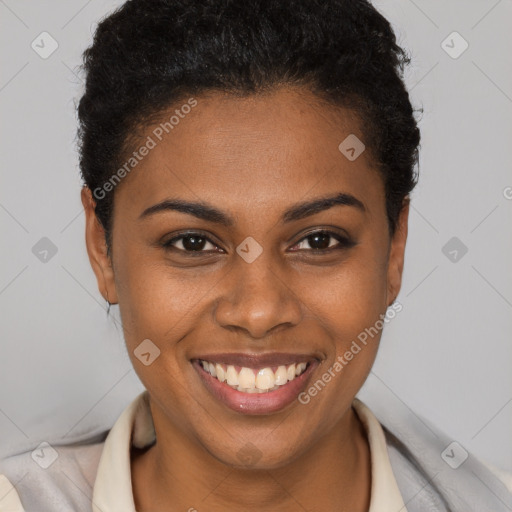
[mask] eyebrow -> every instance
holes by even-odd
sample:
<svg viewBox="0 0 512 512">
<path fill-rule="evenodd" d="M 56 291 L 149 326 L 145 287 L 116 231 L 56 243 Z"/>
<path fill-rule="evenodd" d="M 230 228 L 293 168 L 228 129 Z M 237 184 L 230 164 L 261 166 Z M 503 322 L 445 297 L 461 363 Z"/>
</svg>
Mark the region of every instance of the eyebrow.
<svg viewBox="0 0 512 512">
<path fill-rule="evenodd" d="M 139 221 L 160 212 L 172 211 L 176 211 L 194 216 L 200 219 L 222 225 L 226 227 L 232 227 L 235 223 L 233 217 L 209 204 L 202 202 L 194 202 L 178 199 L 167 199 L 147 208 L 139 215 Z M 354 207 L 365 213 L 366 209 L 363 203 L 358 199 L 352 195 L 347 193 L 339 193 L 331 196 L 323 197 L 295 204 L 284 212 L 281 218 L 282 222 L 287 223 L 300 220 L 339 205 Z"/>
</svg>

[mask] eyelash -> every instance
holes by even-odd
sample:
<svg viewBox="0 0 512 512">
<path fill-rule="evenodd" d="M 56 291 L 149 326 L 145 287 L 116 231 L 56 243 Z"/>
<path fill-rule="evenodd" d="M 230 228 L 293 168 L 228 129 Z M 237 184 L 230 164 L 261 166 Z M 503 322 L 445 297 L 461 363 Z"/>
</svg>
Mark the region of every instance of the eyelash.
<svg viewBox="0 0 512 512">
<path fill-rule="evenodd" d="M 314 231 L 307 234 L 292 246 L 294 247 L 301 244 L 301 242 L 306 241 L 310 236 L 321 234 L 327 235 L 338 241 L 337 245 L 323 249 L 300 249 L 292 251 L 294 252 L 299 252 L 306 251 L 315 254 L 326 254 L 336 250 L 347 249 L 352 247 L 357 244 L 347 237 L 334 232 L 322 229 Z M 209 250 L 188 251 L 184 249 L 178 249 L 172 245 L 177 241 L 192 237 L 199 237 L 217 247 L 207 236 L 200 232 L 187 232 L 181 234 L 162 244 L 163 248 L 167 250 L 174 250 L 193 256 L 199 256 L 212 251 Z"/>
</svg>

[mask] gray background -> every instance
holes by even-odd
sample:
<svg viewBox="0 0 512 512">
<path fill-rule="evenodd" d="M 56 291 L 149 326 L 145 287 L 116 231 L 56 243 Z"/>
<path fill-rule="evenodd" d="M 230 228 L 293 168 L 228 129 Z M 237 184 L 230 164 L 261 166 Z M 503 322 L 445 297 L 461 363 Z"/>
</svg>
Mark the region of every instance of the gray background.
<svg viewBox="0 0 512 512">
<path fill-rule="evenodd" d="M 475 455 L 512 471 L 512 344 L 509 339 L 512 325 L 512 248 L 511 225 L 512 201 L 511 146 L 512 138 L 512 62 L 510 55 L 511 0 L 383 1 L 374 2 L 395 26 L 400 43 L 410 50 L 414 59 L 406 77 L 415 107 L 423 106 L 420 183 L 413 195 L 404 281 L 399 299 L 404 308 L 385 331 L 377 362 L 360 396 L 370 405 L 385 400 L 400 402 L 439 427 Z M 107 314 L 86 255 L 84 240 L 84 218 L 79 198 L 80 182 L 75 147 L 75 102 L 80 96 L 83 82 L 76 73 L 82 51 L 89 45 L 96 22 L 120 2 L 101 0 L 72 0 L 47 2 L 0 0 L 0 49 L 2 62 L 0 79 L 1 153 L 0 223 L 1 227 L 0 278 L 0 456 L 64 436 L 71 442 L 110 426 L 134 396 L 143 390 L 127 356 L 119 326 Z M 467 50 L 455 59 L 444 50 L 441 43 L 455 30 L 470 44 Z M 45 60 L 30 45 L 45 30 L 60 46 Z M 44 256 L 34 248 L 43 236 L 51 240 L 58 252 Z M 462 50 L 462 39 L 451 36 L 444 45 L 453 54 Z M 452 237 L 457 237 L 452 246 L 442 249 Z M 113 319 L 118 319 L 117 307 L 112 307 Z"/>
</svg>

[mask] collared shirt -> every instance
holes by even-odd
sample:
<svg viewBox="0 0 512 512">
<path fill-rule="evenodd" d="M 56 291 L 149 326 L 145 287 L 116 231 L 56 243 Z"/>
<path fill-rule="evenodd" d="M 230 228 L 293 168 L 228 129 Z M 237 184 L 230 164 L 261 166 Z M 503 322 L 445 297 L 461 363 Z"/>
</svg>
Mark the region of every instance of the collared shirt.
<svg viewBox="0 0 512 512">
<path fill-rule="evenodd" d="M 147 389 L 134 399 L 122 413 L 104 440 L 94 481 L 91 510 L 95 512 L 135 512 L 131 475 L 131 463 L 130 456 L 131 446 L 143 448 L 155 442 L 155 432 L 149 405 L 149 395 Z M 367 434 L 371 457 L 371 499 L 369 512 L 407 512 L 405 505 L 394 475 L 388 454 L 385 435 L 379 421 L 365 404 L 356 398 L 353 402 L 353 407 L 361 421 Z M 0 512 L 33 512 L 24 509 L 16 490 L 5 476 L 0 475 Z M 58 506 L 60 496 L 55 496 L 55 510 L 61 510 Z"/>
</svg>

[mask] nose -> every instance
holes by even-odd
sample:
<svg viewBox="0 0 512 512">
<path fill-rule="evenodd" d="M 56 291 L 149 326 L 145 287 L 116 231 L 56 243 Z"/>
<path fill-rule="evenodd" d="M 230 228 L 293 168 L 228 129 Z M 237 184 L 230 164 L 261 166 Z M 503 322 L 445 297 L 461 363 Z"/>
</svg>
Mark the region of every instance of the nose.
<svg viewBox="0 0 512 512">
<path fill-rule="evenodd" d="M 302 310 L 300 298 L 292 291 L 292 283 L 287 283 L 286 278 L 271 268 L 270 263 L 265 258 L 261 257 L 250 264 L 240 259 L 226 277 L 227 280 L 223 295 L 217 302 L 215 310 L 215 319 L 218 324 L 227 329 L 243 331 L 254 339 L 262 339 L 272 331 L 285 326 L 292 327 L 298 324 L 302 317 Z"/>
</svg>

